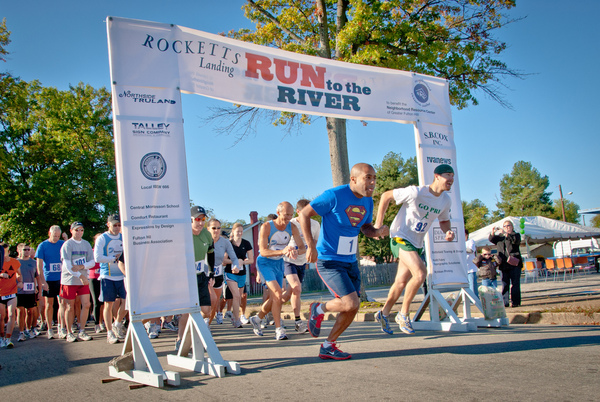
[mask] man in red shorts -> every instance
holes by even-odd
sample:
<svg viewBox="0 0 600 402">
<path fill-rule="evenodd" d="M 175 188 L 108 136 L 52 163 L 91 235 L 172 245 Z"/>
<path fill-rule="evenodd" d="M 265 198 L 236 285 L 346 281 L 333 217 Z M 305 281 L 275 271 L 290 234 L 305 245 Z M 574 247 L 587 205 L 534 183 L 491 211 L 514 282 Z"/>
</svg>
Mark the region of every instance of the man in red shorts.
<svg viewBox="0 0 600 402">
<path fill-rule="evenodd" d="M 62 264 L 60 297 L 65 300 L 65 317 L 67 333 L 67 342 L 75 342 L 78 338 L 82 340 L 87 341 L 93 339 L 85 331 L 85 326 L 89 312 L 90 304 L 90 296 L 88 274 L 88 269 L 95 267 L 95 263 L 92 246 L 86 240 L 82 239 L 84 228 L 82 223 L 78 222 L 73 222 L 70 229 L 72 237 L 64 243 L 61 249 Z M 81 302 L 81 308 L 78 320 L 80 327 L 79 334 L 75 335 L 72 331 L 72 326 L 74 319 L 76 296 L 80 296 Z"/>
</svg>

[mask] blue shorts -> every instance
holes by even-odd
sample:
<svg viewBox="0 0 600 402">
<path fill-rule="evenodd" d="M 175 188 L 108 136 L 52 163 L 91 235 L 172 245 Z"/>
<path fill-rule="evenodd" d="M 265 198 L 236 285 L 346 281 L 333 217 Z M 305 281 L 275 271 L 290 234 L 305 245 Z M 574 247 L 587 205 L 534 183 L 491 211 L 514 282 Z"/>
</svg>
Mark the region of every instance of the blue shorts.
<svg viewBox="0 0 600 402">
<path fill-rule="evenodd" d="M 337 261 L 317 260 L 317 271 L 322 280 L 334 297 L 339 298 L 355 292 L 360 296 L 360 289 L 361 283 L 360 272 L 356 261 L 350 263 Z"/>
<path fill-rule="evenodd" d="M 286 276 L 290 275 L 295 274 L 297 275 L 300 282 L 301 284 L 303 281 L 307 264 L 299 265 L 294 264 L 290 262 L 285 262 L 284 265 L 284 275 Z"/>
<path fill-rule="evenodd" d="M 237 283 L 237 287 L 240 288 L 244 287 L 246 282 L 246 276 L 244 275 L 237 275 L 229 273 L 225 273 L 226 280 L 229 281 L 233 281 Z"/>
<path fill-rule="evenodd" d="M 101 293 L 98 301 L 107 302 L 114 302 L 117 298 L 126 299 L 126 291 L 123 279 L 115 281 L 103 278 L 101 281 Z"/>
<path fill-rule="evenodd" d="M 281 288 L 283 285 L 283 279 L 284 263 L 283 259 L 275 260 L 260 256 L 257 259 L 258 268 L 262 277 L 266 283 L 273 281 L 277 281 L 277 282 Z"/>
</svg>

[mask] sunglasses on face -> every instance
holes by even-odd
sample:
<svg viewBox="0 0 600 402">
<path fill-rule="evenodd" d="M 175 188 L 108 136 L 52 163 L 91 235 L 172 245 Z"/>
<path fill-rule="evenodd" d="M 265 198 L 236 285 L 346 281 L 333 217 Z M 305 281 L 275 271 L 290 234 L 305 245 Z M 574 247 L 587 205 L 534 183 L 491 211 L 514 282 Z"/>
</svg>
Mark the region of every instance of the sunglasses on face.
<svg viewBox="0 0 600 402">
<path fill-rule="evenodd" d="M 211 227 L 212 230 L 219 230 L 222 228 L 220 227 Z"/>
<path fill-rule="evenodd" d="M 193 219 L 195 220 L 194 221 L 198 222 L 205 221 L 206 219 L 206 217 L 197 217 Z"/>
</svg>

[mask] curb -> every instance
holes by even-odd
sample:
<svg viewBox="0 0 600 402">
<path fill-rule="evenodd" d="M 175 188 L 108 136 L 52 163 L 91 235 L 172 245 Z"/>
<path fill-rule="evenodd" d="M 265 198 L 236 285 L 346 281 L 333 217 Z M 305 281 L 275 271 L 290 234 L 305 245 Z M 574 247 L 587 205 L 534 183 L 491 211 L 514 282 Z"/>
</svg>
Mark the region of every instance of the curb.
<svg viewBox="0 0 600 402">
<path fill-rule="evenodd" d="M 529 324 L 552 325 L 600 325 L 600 313 L 594 313 L 590 315 L 582 313 L 556 312 L 538 312 L 520 313 L 506 313 L 510 324 Z M 353 320 L 357 322 L 375 322 L 374 316 L 376 312 L 359 312 Z M 325 313 L 324 321 L 334 321 L 338 315 L 334 313 Z M 293 314 L 286 312 L 282 312 L 282 319 L 287 320 L 294 320 Z M 301 312 L 302 319 L 308 320 L 308 312 Z M 395 315 L 393 312 L 390 316 L 390 322 L 393 322 Z M 423 318 L 428 319 L 427 312 Z"/>
</svg>

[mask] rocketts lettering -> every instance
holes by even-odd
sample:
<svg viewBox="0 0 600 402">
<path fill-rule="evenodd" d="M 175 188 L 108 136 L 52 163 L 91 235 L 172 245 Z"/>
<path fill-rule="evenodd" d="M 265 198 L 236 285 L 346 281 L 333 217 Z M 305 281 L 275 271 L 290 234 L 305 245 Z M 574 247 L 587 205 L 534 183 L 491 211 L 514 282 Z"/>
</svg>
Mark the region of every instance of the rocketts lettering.
<svg viewBox="0 0 600 402">
<path fill-rule="evenodd" d="M 233 53 L 230 48 L 216 43 L 201 41 L 188 41 L 176 40 L 170 41 L 164 38 L 155 38 L 151 35 L 147 34 L 142 46 L 162 52 L 172 51 L 178 54 L 195 54 L 216 57 L 227 61 L 233 64 L 238 64 L 241 55 L 238 53 Z"/>
</svg>

